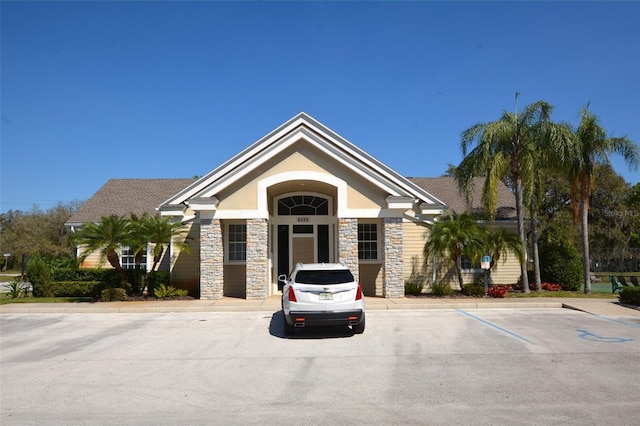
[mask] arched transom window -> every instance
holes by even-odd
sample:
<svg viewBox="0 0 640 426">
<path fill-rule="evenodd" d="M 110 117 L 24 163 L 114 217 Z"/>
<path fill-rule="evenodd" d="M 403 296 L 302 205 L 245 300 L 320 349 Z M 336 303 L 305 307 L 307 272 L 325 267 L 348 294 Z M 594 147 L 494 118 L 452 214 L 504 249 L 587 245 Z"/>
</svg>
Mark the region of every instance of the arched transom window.
<svg viewBox="0 0 640 426">
<path fill-rule="evenodd" d="M 294 195 L 296 196 L 283 197 L 278 202 L 278 214 L 283 216 L 302 215 L 306 216 L 323 215 L 328 215 L 328 200 L 322 197 L 310 195 Z"/>
</svg>

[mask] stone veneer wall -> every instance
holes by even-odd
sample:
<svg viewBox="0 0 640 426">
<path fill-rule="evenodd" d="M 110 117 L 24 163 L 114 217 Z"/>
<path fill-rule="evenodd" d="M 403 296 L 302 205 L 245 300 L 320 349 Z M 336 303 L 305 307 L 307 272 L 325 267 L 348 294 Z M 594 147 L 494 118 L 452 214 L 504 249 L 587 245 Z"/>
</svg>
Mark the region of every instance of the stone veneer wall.
<svg viewBox="0 0 640 426">
<path fill-rule="evenodd" d="M 383 251 L 383 295 L 387 298 L 400 298 L 404 297 L 404 272 L 403 249 L 403 235 L 402 218 L 384 218 L 382 233 Z"/>
<path fill-rule="evenodd" d="M 357 219 L 351 218 L 338 218 L 338 261 L 349 268 L 352 272 L 356 280 L 359 281 L 359 270 L 358 247 L 358 224 Z"/>
<path fill-rule="evenodd" d="M 223 278 L 224 256 L 222 238 L 222 225 L 220 219 L 200 219 L 200 299 L 220 299 L 223 295 Z"/>
<path fill-rule="evenodd" d="M 266 299 L 268 295 L 269 272 L 268 249 L 268 224 L 266 219 L 248 219 L 247 224 L 246 261 L 246 299 Z"/>
</svg>

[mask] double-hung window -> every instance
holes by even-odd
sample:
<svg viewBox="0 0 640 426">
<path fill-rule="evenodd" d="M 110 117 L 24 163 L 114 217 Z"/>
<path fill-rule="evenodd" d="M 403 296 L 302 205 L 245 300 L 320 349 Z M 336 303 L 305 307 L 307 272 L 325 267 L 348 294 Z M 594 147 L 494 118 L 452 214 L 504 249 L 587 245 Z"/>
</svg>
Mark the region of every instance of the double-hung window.
<svg viewBox="0 0 640 426">
<path fill-rule="evenodd" d="M 358 256 L 359 260 L 378 260 L 378 238 L 377 223 L 358 223 Z"/>
<path fill-rule="evenodd" d="M 234 223 L 228 225 L 227 232 L 228 230 L 228 245 L 227 250 L 228 256 L 228 260 L 232 262 L 242 262 L 246 261 L 246 251 L 247 229 L 246 224 L 232 224 Z"/>
</svg>

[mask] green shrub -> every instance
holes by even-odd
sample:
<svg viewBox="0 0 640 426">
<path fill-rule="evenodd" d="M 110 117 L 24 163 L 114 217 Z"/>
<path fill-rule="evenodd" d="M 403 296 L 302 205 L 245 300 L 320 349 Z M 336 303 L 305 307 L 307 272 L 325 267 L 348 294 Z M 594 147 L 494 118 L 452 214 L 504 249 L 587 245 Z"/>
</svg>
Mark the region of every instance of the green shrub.
<svg viewBox="0 0 640 426">
<path fill-rule="evenodd" d="M 78 261 L 76 257 L 67 253 L 63 253 L 55 256 L 45 256 L 43 259 L 51 269 L 69 268 L 73 269 L 77 269 L 78 265 Z"/>
<path fill-rule="evenodd" d="M 123 272 L 125 273 L 126 281 L 129 285 L 131 289 L 130 288 L 130 293 L 136 294 L 140 294 L 142 291 L 142 286 L 145 280 L 147 274 L 145 270 L 139 269 L 127 269 Z M 122 287 L 122 284 L 117 286 Z"/>
<path fill-rule="evenodd" d="M 582 283 L 582 264 L 578 252 L 572 242 L 567 238 L 561 236 L 547 234 L 545 238 L 540 240 L 539 252 L 540 254 L 540 260 L 541 278 L 543 282 L 556 283 L 565 291 L 579 291 Z"/>
<path fill-rule="evenodd" d="M 72 268 L 57 268 L 52 271 L 52 275 L 51 277 L 53 281 L 75 281 L 79 280 L 79 270 Z"/>
<path fill-rule="evenodd" d="M 484 297 L 485 294 L 484 289 L 484 280 L 482 284 L 469 284 L 465 285 L 461 291 L 461 293 L 468 296 L 477 297 Z"/>
<path fill-rule="evenodd" d="M 160 286 L 154 290 L 154 294 L 157 298 L 161 299 L 165 299 L 180 298 L 188 296 L 188 290 L 183 289 L 179 289 L 172 286 L 165 286 L 164 284 L 160 284 Z"/>
<path fill-rule="evenodd" d="M 95 269 L 77 269 L 77 280 L 82 281 L 99 281 L 112 284 L 117 281 L 115 270 L 111 269 L 107 269 L 97 268 Z"/>
<path fill-rule="evenodd" d="M 33 295 L 36 297 L 54 297 L 49 285 L 51 281 L 51 270 L 49 266 L 40 256 L 36 254 L 30 258 L 27 264 L 26 269 L 28 279 L 32 286 L 33 290 Z"/>
<path fill-rule="evenodd" d="M 148 294 L 155 294 L 155 290 L 161 285 L 165 285 L 166 286 L 170 285 L 170 275 L 169 271 L 155 271 L 148 274 L 146 278 L 146 282 Z"/>
<path fill-rule="evenodd" d="M 99 281 L 111 284 L 113 286 L 118 283 L 118 278 L 114 269 L 93 268 L 89 269 L 59 268 L 52 270 L 52 281 Z"/>
<path fill-rule="evenodd" d="M 120 301 L 124 301 L 128 299 L 125 289 L 119 288 L 108 288 L 101 291 L 101 295 L 100 300 L 103 302 Z"/>
<path fill-rule="evenodd" d="M 57 281 L 50 283 L 50 287 L 55 297 L 98 297 L 105 286 L 104 282 L 94 281 Z"/>
<path fill-rule="evenodd" d="M 640 306 L 640 287 L 624 287 L 621 291 L 619 297 L 619 301 L 622 303 L 636 306 Z"/>
<path fill-rule="evenodd" d="M 417 295 L 421 294 L 423 290 L 425 285 L 423 280 L 415 279 L 410 279 L 405 281 L 405 294 L 413 295 Z"/>
<path fill-rule="evenodd" d="M 453 291 L 449 283 L 436 283 L 432 285 L 432 291 L 435 296 L 447 296 L 453 293 Z"/>
</svg>

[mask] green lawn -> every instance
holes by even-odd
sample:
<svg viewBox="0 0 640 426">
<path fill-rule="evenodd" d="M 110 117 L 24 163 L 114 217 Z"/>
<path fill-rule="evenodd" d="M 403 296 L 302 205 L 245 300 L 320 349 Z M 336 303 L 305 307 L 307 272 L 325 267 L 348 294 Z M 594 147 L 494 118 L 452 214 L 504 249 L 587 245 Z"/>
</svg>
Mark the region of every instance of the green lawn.
<svg viewBox="0 0 640 426">
<path fill-rule="evenodd" d="M 607 293 L 611 294 L 612 288 L 611 283 L 609 282 L 594 282 L 596 283 L 592 283 L 591 287 L 592 293 Z M 581 288 L 581 291 L 584 291 L 584 284 Z"/>
<path fill-rule="evenodd" d="M 92 302 L 94 298 L 86 297 L 64 297 L 36 298 L 31 296 L 27 297 L 13 298 L 7 298 L 5 292 L 0 295 L 0 305 L 4 304 L 15 303 L 71 303 L 88 302 Z"/>
</svg>

